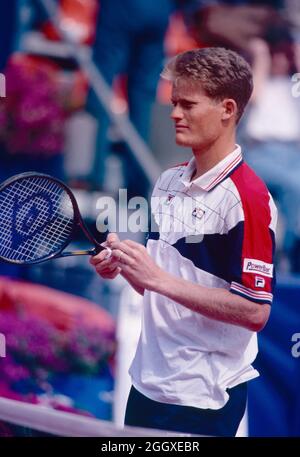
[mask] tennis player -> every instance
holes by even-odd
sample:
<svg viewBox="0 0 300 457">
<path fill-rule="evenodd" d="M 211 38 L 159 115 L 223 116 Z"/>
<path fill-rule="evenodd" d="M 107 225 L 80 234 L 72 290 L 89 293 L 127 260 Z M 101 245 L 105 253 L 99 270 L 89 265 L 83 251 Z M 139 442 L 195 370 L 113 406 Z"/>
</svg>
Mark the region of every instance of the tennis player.
<svg viewBox="0 0 300 457">
<path fill-rule="evenodd" d="M 160 232 L 150 233 L 146 248 L 130 240 L 120 242 L 116 234 L 109 235 L 108 242 L 113 251 L 112 260 L 104 260 L 105 251 L 90 260 L 103 278 L 113 278 L 120 273 L 144 298 L 142 330 L 135 357 L 130 368 L 132 386 L 127 405 L 125 423 L 129 425 L 215 436 L 234 436 L 245 411 L 247 392 L 247 382 L 260 374 L 251 366 L 257 354 L 257 332 L 263 329 L 269 317 L 273 295 L 274 277 L 273 258 L 276 209 L 267 188 L 243 160 L 241 149 L 236 143 L 236 127 L 251 95 L 253 87 L 251 70 L 247 62 L 235 52 L 221 48 L 205 48 L 186 52 L 175 57 L 163 72 L 172 82 L 172 117 L 175 127 L 177 144 L 191 148 L 193 156 L 188 163 L 175 166 L 162 174 L 153 191 L 152 212 Z"/>
</svg>

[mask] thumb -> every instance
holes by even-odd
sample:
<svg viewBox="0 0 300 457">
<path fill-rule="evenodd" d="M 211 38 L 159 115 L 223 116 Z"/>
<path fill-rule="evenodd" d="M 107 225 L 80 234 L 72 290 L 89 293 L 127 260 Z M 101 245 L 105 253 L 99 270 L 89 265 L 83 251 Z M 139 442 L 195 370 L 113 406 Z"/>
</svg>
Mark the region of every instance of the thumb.
<svg viewBox="0 0 300 457">
<path fill-rule="evenodd" d="M 107 237 L 107 240 L 106 240 L 109 247 L 112 243 L 118 242 L 120 241 L 118 235 L 115 233 L 109 233 Z"/>
</svg>

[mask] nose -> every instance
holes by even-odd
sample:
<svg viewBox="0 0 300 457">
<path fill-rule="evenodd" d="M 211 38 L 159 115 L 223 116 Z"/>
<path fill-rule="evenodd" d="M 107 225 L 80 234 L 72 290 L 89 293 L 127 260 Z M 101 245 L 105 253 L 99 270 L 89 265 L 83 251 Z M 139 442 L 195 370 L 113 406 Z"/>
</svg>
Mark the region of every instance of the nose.
<svg viewBox="0 0 300 457">
<path fill-rule="evenodd" d="M 176 120 L 182 119 L 182 117 L 183 117 L 181 108 L 177 105 L 175 106 L 174 106 L 171 112 L 171 116 L 170 114 L 171 119 L 175 121 Z"/>
</svg>

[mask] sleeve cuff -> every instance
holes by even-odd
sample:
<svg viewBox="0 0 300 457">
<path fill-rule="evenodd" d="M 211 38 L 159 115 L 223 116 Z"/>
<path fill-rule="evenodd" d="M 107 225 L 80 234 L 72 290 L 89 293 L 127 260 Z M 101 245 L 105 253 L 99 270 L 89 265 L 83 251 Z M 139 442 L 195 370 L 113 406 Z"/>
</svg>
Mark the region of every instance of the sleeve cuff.
<svg viewBox="0 0 300 457">
<path fill-rule="evenodd" d="M 230 288 L 230 292 L 241 296 L 251 301 L 258 303 L 267 303 L 272 304 L 273 298 L 273 294 L 270 293 L 265 291 L 261 291 L 253 290 L 235 282 L 232 282 Z"/>
</svg>

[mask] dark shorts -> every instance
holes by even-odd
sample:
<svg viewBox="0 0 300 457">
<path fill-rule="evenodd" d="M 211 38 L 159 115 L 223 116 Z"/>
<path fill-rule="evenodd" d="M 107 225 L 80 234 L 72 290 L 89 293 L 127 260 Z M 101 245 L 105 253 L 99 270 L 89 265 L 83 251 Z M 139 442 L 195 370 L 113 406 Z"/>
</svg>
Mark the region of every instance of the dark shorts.
<svg viewBox="0 0 300 457">
<path fill-rule="evenodd" d="M 219 410 L 203 409 L 186 406 L 162 403 L 149 399 L 132 387 L 129 395 L 125 418 L 126 425 L 180 432 L 200 435 L 221 436 L 234 437 L 245 411 L 247 398 L 247 383 L 243 383 L 227 391 L 230 397 L 225 406 Z"/>
</svg>

